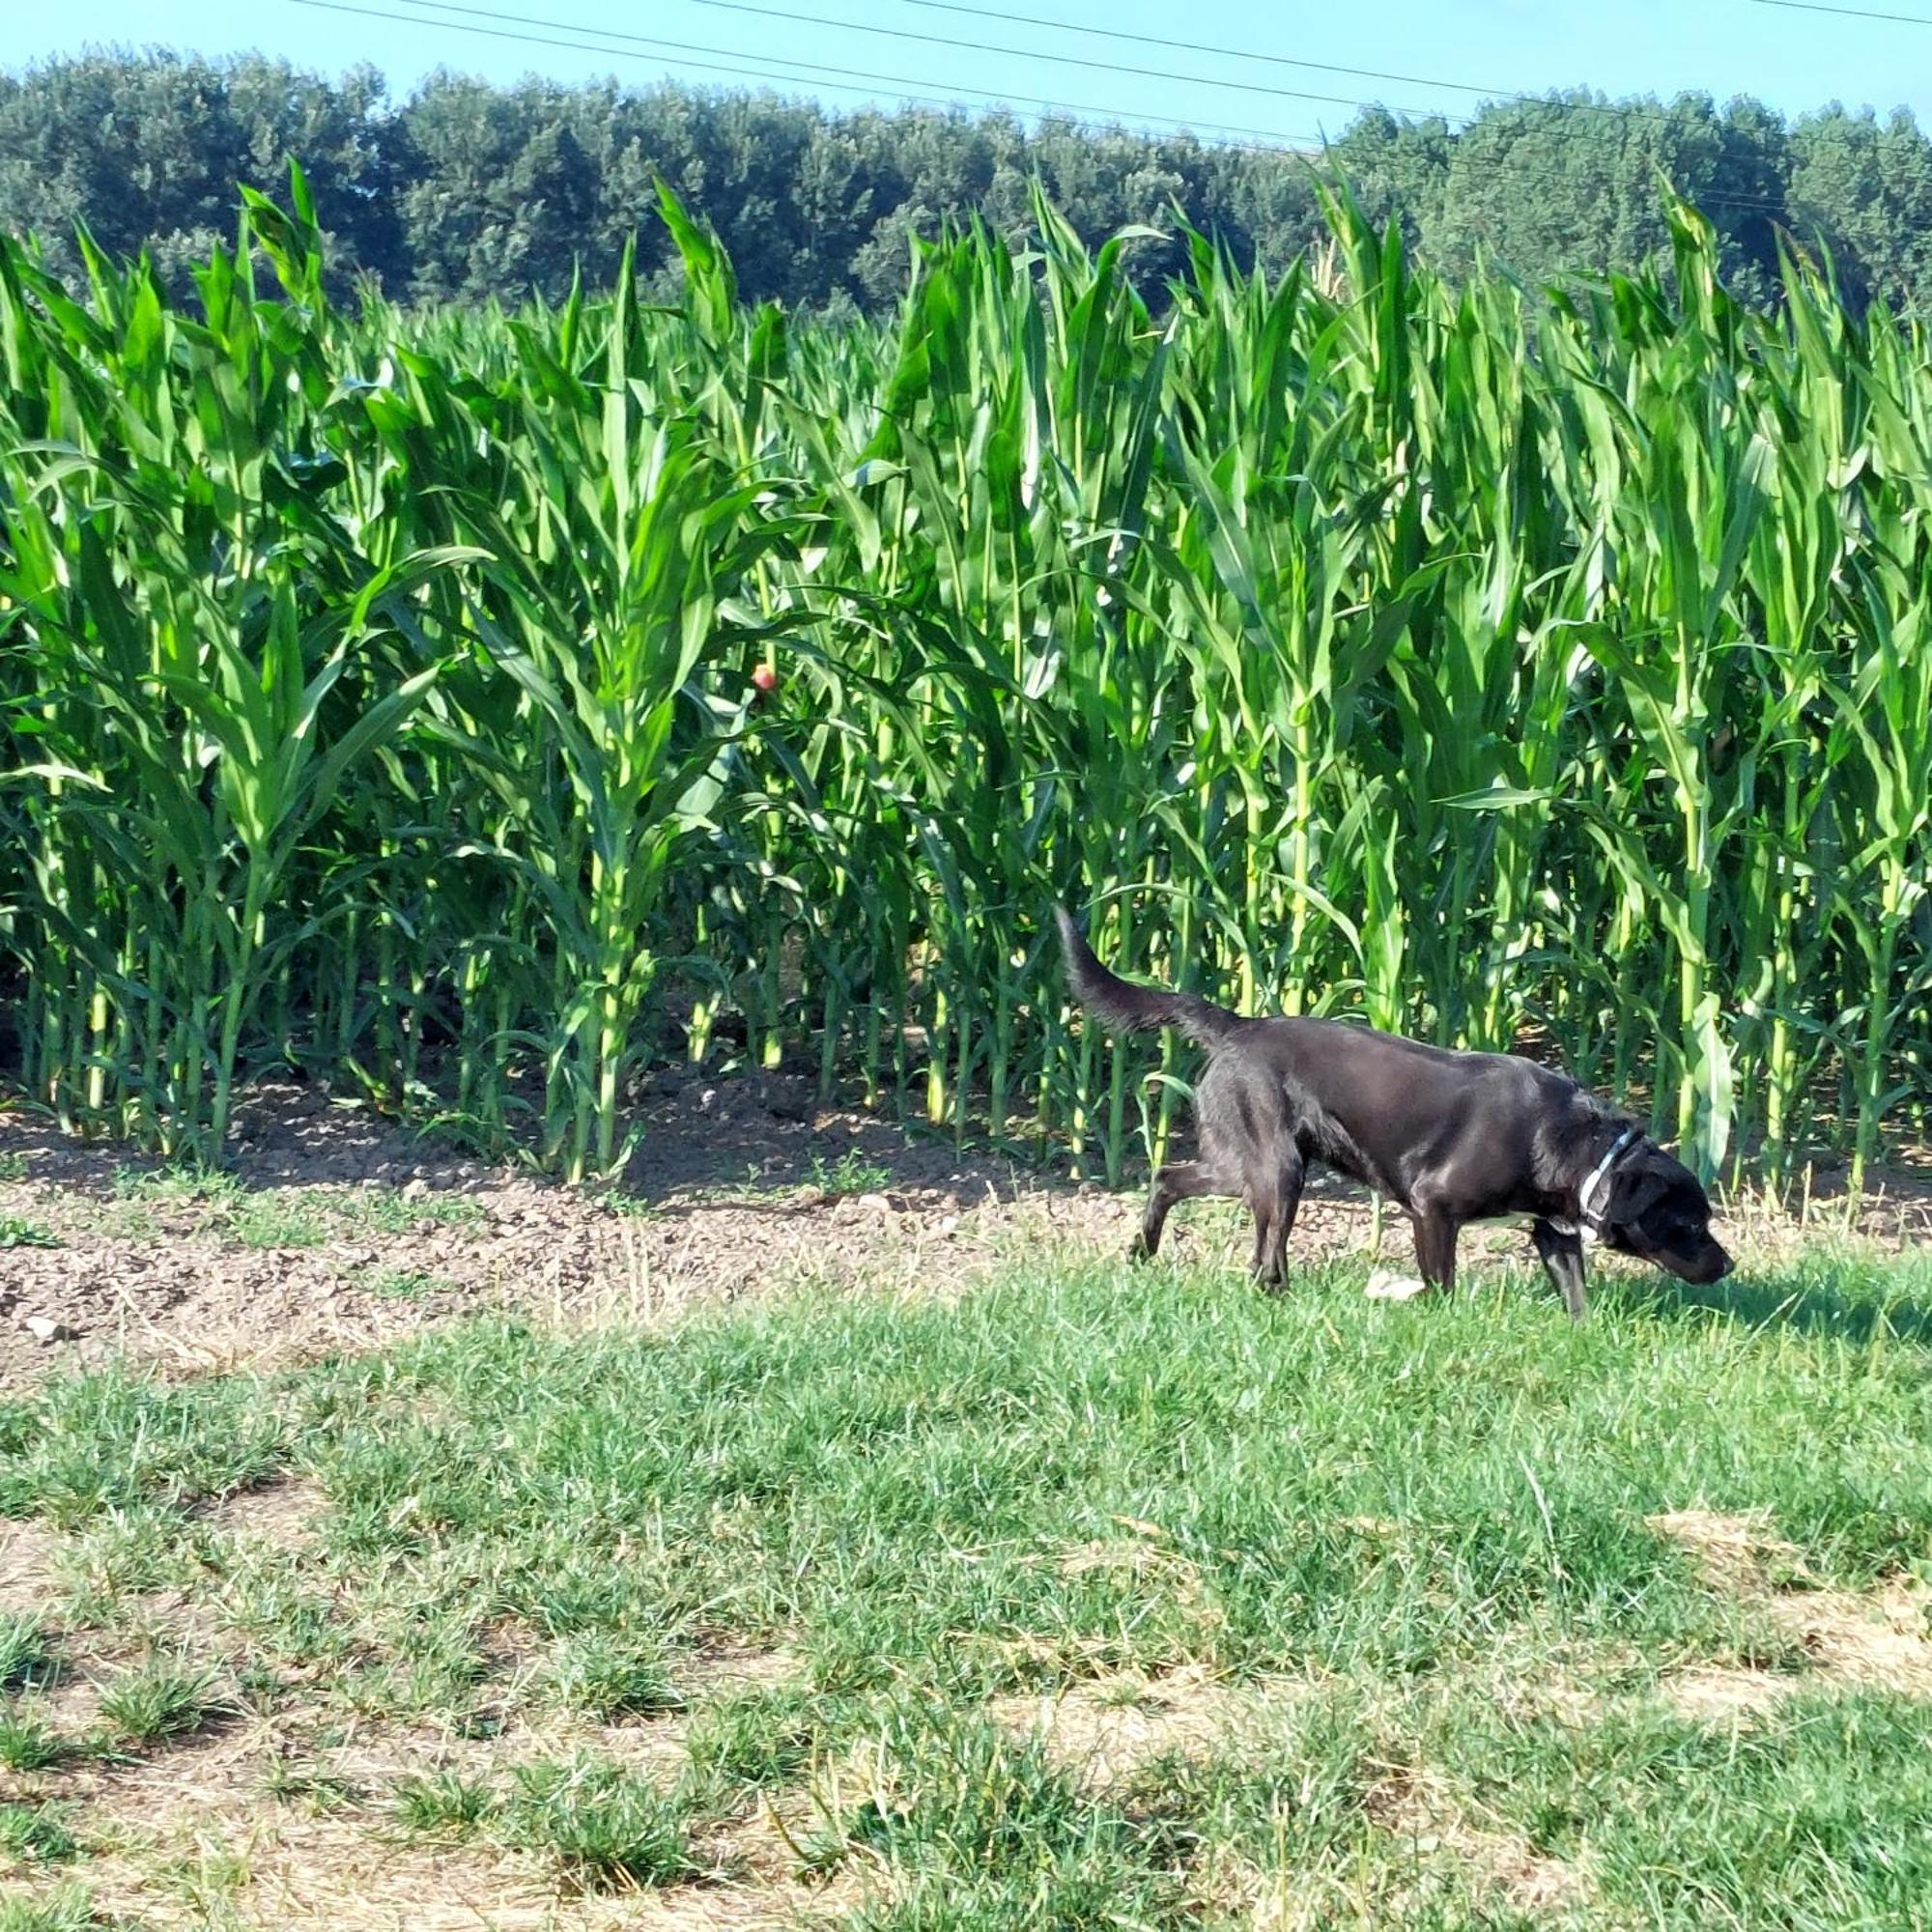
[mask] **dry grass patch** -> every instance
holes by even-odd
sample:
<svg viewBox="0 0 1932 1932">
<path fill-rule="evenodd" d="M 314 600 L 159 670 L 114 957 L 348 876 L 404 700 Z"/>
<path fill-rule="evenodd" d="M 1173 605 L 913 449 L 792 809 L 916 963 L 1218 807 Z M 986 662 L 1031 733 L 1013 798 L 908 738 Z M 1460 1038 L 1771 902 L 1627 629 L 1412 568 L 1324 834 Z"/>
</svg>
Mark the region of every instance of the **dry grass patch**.
<svg viewBox="0 0 1932 1932">
<path fill-rule="evenodd" d="M 1373 1822 L 1382 1831 L 1405 1841 L 1413 1854 L 1424 1861 L 1443 1858 L 1471 1880 L 1478 1894 L 1543 1922 L 1580 1913 L 1592 1903 L 1593 1887 L 1581 1868 L 1538 1852 L 1520 1833 L 1488 1826 L 1476 1818 L 1443 1780 L 1425 1771 L 1403 1767 L 1391 1770 L 1369 1793 L 1364 1804 Z"/>
<path fill-rule="evenodd" d="M 490 1783 L 501 1779 L 516 1765 L 588 1751 L 668 1791 L 686 1765 L 684 1719 L 668 1716 L 633 1723 L 597 1723 L 563 1718 L 551 1721 L 513 1721 L 489 1737 L 467 1737 L 453 1731 L 422 1727 L 401 1732 L 375 1728 L 359 1740 L 318 1752 L 317 1762 L 326 1772 L 360 1793 L 379 1797 L 406 1779 L 448 1771 Z"/>
<path fill-rule="evenodd" d="M 314 1521 L 327 1506 L 321 1486 L 305 1478 L 288 1477 L 230 1494 L 210 1514 L 210 1523 L 226 1535 L 270 1548 L 301 1551 L 314 1545 Z"/>
<path fill-rule="evenodd" d="M 1932 1697 L 1932 1643 L 1927 1634 L 1932 1621 L 1932 1588 L 1895 1578 L 1869 1594 L 1824 1591 L 1774 1599 L 1769 1606 L 1776 1617 L 1798 1635 L 1818 1668 L 1838 1680 L 1918 1697 Z"/>
<path fill-rule="evenodd" d="M 366 1819 L 269 1805 L 251 1792 L 205 1810 L 145 1827 L 124 1824 L 113 1833 L 112 1848 L 89 1862 L 86 1876 L 101 1914 L 155 1927 L 207 1924 L 218 1905 L 230 1921 L 252 1927 L 383 1932 L 546 1932 L 587 1922 L 566 1911 L 541 1860 L 479 1846 L 405 1842 L 373 1832 Z"/>
<path fill-rule="evenodd" d="M 1763 1513 L 1726 1514 L 1698 1507 L 1655 1514 L 1646 1519 L 1649 1527 L 1685 1548 L 1713 1587 L 1733 1594 L 1758 1596 L 1806 1576 L 1803 1555 L 1793 1545 L 1773 1533 Z"/>
<path fill-rule="evenodd" d="M 624 1927 L 626 1932 L 781 1932 L 830 1924 L 865 1903 L 867 1893 L 855 1883 L 838 1879 L 823 1889 L 788 1883 L 780 1889 L 727 1885 L 681 1888 L 667 1893 L 605 1902 L 597 1912 L 567 1921 L 572 1932 L 604 1932 L 604 1927 Z"/>
<path fill-rule="evenodd" d="M 284 1723 L 253 1725 L 126 1764 L 91 1765 L 68 1781 L 97 1853 L 87 1870 L 100 1907 L 151 1926 L 203 1924 L 217 1903 L 231 1923 L 267 1927 L 426 1928 L 428 1932 L 599 1932 L 606 1926 L 745 1928 L 802 1924 L 835 1899 L 854 1904 L 862 1893 L 854 1876 L 823 1888 L 799 1879 L 790 1837 L 762 1811 L 703 1826 L 693 1836 L 697 1881 L 603 1895 L 564 1885 L 552 1859 L 493 1843 L 488 1834 L 404 1830 L 393 1798 L 411 1780 L 451 1775 L 502 1793 L 518 1767 L 591 1753 L 668 1794 L 687 1767 L 684 1719 L 668 1716 L 631 1724 L 518 1721 L 491 1738 L 470 1738 L 428 1727 L 397 1731 L 374 1727 L 351 1741 L 319 1744 L 315 1730 Z M 733 1653 L 717 1682 L 779 1681 L 770 1653 Z"/>
<path fill-rule="evenodd" d="M 40 1522 L 0 1520 L 0 1614 L 40 1614 L 47 1608 L 58 1594 L 54 1584 L 55 1559 L 68 1539 Z"/>
<path fill-rule="evenodd" d="M 1125 1536 L 1094 1539 L 1064 1549 L 1051 1559 L 1062 1576 L 1071 1578 L 1100 1574 L 1139 1589 L 1156 1590 L 1202 1633 L 1213 1630 L 1225 1623 L 1225 1615 L 1212 1599 L 1197 1562 L 1169 1544 L 1164 1527 L 1133 1518 L 1117 1518 Z"/>
<path fill-rule="evenodd" d="M 677 1888 L 636 1902 L 625 1924 L 674 1932 L 704 1927 L 740 1929 L 818 1925 L 855 1911 L 889 1888 L 886 1873 L 870 1861 L 849 1856 L 835 1872 L 815 1874 L 802 1872 L 802 1848 L 809 1834 L 825 1824 L 828 1814 L 810 1791 L 793 1791 L 777 1798 L 762 1794 L 749 1814 L 729 1821 L 707 1838 L 706 1847 L 722 1879 L 702 1886 Z"/>
<path fill-rule="evenodd" d="M 1932 1698 L 1932 1587 L 1898 1577 L 1865 1594 L 1807 1585 L 1811 1575 L 1796 1548 L 1773 1534 L 1762 1517 L 1692 1509 L 1652 1516 L 1650 1525 L 1690 1551 L 1713 1587 L 1738 1597 L 1765 1615 L 1781 1635 L 1796 1641 L 1809 1662 L 1809 1670 L 1790 1675 L 1720 1666 L 1692 1666 L 1670 1675 L 1661 1686 L 1673 1706 L 1688 1716 L 1707 1719 L 1734 1717 L 1764 1709 L 1817 1679 Z"/>
<path fill-rule="evenodd" d="M 1235 1686 L 1216 1679 L 1205 1666 L 1189 1665 L 1157 1676 L 1126 1671 L 1070 1685 L 1042 1695 L 1009 1695 L 993 1700 L 988 1715 L 1008 1732 L 1038 1741 L 1050 1763 L 1075 1773 L 1089 1791 L 1117 1789 L 1147 1764 L 1172 1753 L 1202 1761 L 1223 1752 L 1233 1740 L 1280 1717 L 1286 1706 L 1309 1694 L 1314 1687 L 1305 1680 L 1283 1678 Z"/>
<path fill-rule="evenodd" d="M 1670 1672 L 1659 1682 L 1658 1690 L 1675 1713 L 1693 1721 L 1713 1723 L 1746 1720 L 1769 1709 L 1800 1687 L 1801 1680 L 1745 1666 L 1691 1664 Z"/>
<path fill-rule="evenodd" d="M 1223 1846 L 1208 1847 L 1191 1876 L 1190 1894 L 1199 1900 L 1201 1916 L 1211 1925 L 1242 1928 L 1242 1932 L 1339 1932 L 1339 1927 L 1363 1932 L 1409 1923 L 1417 1918 L 1415 1887 L 1356 1857 L 1331 1854 L 1283 1866 L 1262 1864 Z M 1424 1922 L 1443 1923 L 1439 1914 Z"/>
<path fill-rule="evenodd" d="M 753 1690 L 771 1690 L 799 1679 L 805 1673 L 805 1661 L 796 1650 L 781 1645 L 720 1643 L 709 1647 L 681 1662 L 676 1673 L 680 1681 L 707 1694 L 737 1694 Z"/>
</svg>

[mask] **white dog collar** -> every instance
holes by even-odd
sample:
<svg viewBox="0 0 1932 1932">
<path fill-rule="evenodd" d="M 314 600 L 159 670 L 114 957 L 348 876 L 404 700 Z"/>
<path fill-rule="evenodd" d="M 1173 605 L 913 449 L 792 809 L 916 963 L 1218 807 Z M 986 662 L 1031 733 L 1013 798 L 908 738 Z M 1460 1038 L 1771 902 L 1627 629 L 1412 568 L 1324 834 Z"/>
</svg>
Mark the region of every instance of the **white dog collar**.
<svg viewBox="0 0 1932 1932">
<path fill-rule="evenodd" d="M 1602 1206 L 1592 1206 L 1592 1197 L 1625 1149 L 1641 1137 L 1639 1128 L 1632 1127 L 1619 1136 L 1584 1180 L 1578 1190 L 1578 1216 L 1575 1223 L 1549 1216 L 1549 1225 L 1562 1235 L 1577 1236 L 1587 1245 L 1600 1238 L 1603 1218 Z"/>
</svg>

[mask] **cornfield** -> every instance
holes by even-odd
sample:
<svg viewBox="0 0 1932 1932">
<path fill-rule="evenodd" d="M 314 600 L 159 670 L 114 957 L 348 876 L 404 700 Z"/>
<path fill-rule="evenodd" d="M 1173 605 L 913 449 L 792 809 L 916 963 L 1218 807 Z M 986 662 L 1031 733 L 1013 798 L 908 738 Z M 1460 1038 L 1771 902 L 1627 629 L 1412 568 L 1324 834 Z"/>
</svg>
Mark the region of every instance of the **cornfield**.
<svg viewBox="0 0 1932 1932">
<path fill-rule="evenodd" d="M 1418 271 L 1335 190 L 1323 266 L 1249 274 L 1204 238 L 1158 318 L 1122 272 L 1132 235 L 1091 251 L 1042 204 L 1029 250 L 977 230 L 923 246 L 895 327 L 815 327 L 742 304 L 716 240 L 664 197 L 687 275 L 680 308 L 646 306 L 633 284 L 517 313 L 331 307 L 300 176 L 286 205 L 247 192 L 237 244 L 203 270 L 193 312 L 90 246 L 84 299 L 0 242 L 0 814 L 7 1074 L 69 1126 L 218 1159 L 242 1081 L 289 1063 L 578 1179 L 621 1171 L 638 1077 L 660 1058 L 799 1064 L 941 1131 L 1025 1148 L 1058 1140 L 1109 1178 L 1166 1142 L 1185 1094 L 1171 1042 L 1108 1041 L 1069 1021 L 1045 913 L 1065 898 L 1121 969 L 1260 1008 L 1353 1015 L 1452 1045 L 1537 1047 L 1641 1106 L 1710 1175 L 1750 1164 L 1775 1188 L 1827 1148 L 1863 1174 L 1890 1141 L 1923 1136 L 1932 1085 L 1932 343 L 1879 308 L 1856 321 L 1798 259 L 1775 318 L 1732 303 L 1696 211 L 1673 202 L 1674 263 L 1641 277 L 1537 293 L 1492 272 L 1455 290 Z"/>
</svg>

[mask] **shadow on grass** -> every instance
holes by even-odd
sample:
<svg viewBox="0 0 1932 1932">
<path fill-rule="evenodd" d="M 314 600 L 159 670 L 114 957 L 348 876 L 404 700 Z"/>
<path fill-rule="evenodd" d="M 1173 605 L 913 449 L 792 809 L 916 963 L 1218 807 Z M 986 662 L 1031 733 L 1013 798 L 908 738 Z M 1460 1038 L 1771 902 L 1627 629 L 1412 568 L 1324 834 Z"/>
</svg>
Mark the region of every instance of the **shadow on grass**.
<svg viewBox="0 0 1932 1932">
<path fill-rule="evenodd" d="M 1886 1294 L 1881 1286 L 1862 1282 L 1850 1293 L 1820 1281 L 1758 1280 L 1746 1276 L 1704 1287 L 1664 1279 L 1605 1283 L 1605 1295 L 1631 1311 L 1668 1320 L 1720 1316 L 1747 1327 L 1833 1336 L 1859 1345 L 1880 1336 L 1932 1350 L 1932 1307 L 1907 1296 Z"/>
</svg>

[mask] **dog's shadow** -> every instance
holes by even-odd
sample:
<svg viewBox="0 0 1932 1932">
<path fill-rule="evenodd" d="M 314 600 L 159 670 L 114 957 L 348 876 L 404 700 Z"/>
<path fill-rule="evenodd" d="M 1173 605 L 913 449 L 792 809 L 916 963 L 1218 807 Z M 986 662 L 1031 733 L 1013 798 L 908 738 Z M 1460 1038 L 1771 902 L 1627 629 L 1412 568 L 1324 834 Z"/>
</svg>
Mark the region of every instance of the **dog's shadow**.
<svg viewBox="0 0 1932 1932">
<path fill-rule="evenodd" d="M 1878 1336 L 1932 1350 L 1932 1306 L 1907 1296 L 1888 1295 L 1878 1284 L 1861 1284 L 1861 1293 L 1848 1293 L 1824 1282 L 1754 1279 L 1747 1274 L 1704 1287 L 1673 1280 L 1626 1278 L 1604 1286 L 1627 1310 L 1664 1320 L 1725 1318 L 1747 1328 L 1777 1328 L 1812 1335 L 1826 1335 L 1863 1345 Z"/>
</svg>

